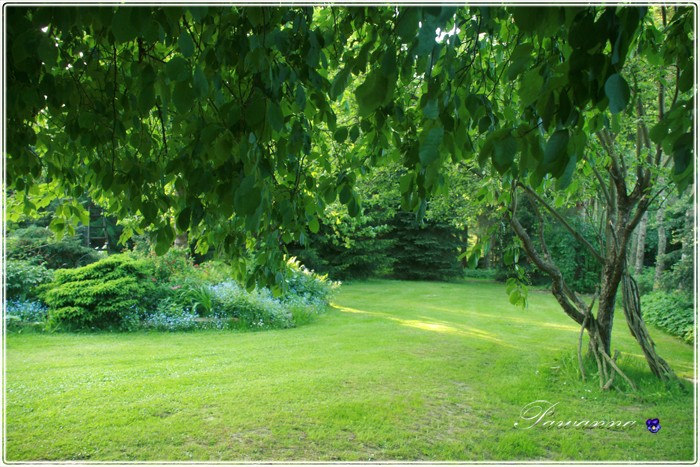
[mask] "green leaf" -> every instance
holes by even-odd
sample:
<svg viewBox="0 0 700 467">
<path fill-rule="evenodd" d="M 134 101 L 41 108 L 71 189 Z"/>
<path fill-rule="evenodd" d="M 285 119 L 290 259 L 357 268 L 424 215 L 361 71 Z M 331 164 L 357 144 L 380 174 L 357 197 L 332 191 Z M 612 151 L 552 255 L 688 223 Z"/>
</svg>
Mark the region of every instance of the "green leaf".
<svg viewBox="0 0 700 467">
<path fill-rule="evenodd" d="M 377 70 L 370 73 L 362 84 L 356 88 L 355 94 L 358 105 L 358 115 L 365 118 L 382 105 L 387 94 L 389 87 L 387 77 L 382 73 Z"/>
<path fill-rule="evenodd" d="M 539 73 L 539 68 L 534 68 L 524 74 L 518 92 L 524 106 L 530 105 L 537 100 L 540 96 L 543 84 L 543 79 Z"/>
<path fill-rule="evenodd" d="M 339 193 L 339 201 L 343 204 L 347 205 L 349 201 L 354 198 L 353 197 L 352 188 L 346 183 L 347 184 L 343 184 Z"/>
<path fill-rule="evenodd" d="M 265 119 L 267 112 L 267 99 L 260 93 L 254 93 L 253 97 L 245 108 L 244 116 L 245 120 L 251 128 L 257 128 Z"/>
<path fill-rule="evenodd" d="M 178 41 L 178 45 L 179 49 L 183 56 L 187 58 L 191 57 L 194 53 L 195 49 L 195 45 L 192 39 L 187 31 L 183 30 L 180 35 Z"/>
<path fill-rule="evenodd" d="M 431 53 L 436 44 L 436 30 L 438 26 L 437 20 L 434 16 L 428 15 L 423 15 L 422 22 L 418 35 L 418 43 L 415 52 L 419 57 L 424 56 Z"/>
<path fill-rule="evenodd" d="M 190 6 L 186 8 L 190 13 L 195 21 L 201 21 L 202 18 L 204 18 L 208 11 L 208 7 L 206 6 Z"/>
<path fill-rule="evenodd" d="M 349 134 L 349 136 L 352 142 L 354 143 L 358 138 L 360 134 L 359 126 L 355 125 L 350 129 Z"/>
<path fill-rule="evenodd" d="M 113 180 L 113 172 L 109 169 L 104 175 L 101 182 L 103 190 L 107 190 L 112 186 Z"/>
<path fill-rule="evenodd" d="M 179 213 L 177 219 L 176 223 L 177 227 L 180 232 L 186 232 L 190 224 L 191 215 L 192 211 L 188 205 Z"/>
<path fill-rule="evenodd" d="M 169 226 L 166 228 L 159 229 L 156 235 L 156 244 L 155 249 L 156 255 L 161 256 L 165 254 L 170 248 L 172 244 L 174 237 L 172 230 Z"/>
<path fill-rule="evenodd" d="M 153 223 L 157 215 L 158 211 L 156 206 L 152 201 L 144 202 L 140 208 L 140 212 L 141 212 L 146 222 L 149 224 Z"/>
<path fill-rule="evenodd" d="M 176 55 L 168 61 L 165 67 L 166 76 L 172 81 L 181 81 L 186 80 L 190 77 L 190 73 L 187 62 L 181 55 Z"/>
<path fill-rule="evenodd" d="M 567 130 L 557 130 L 550 138 L 545 146 L 544 155 L 544 159 L 541 165 L 546 172 L 552 173 L 553 176 L 558 177 L 563 173 L 566 168 L 569 161 L 568 150 L 567 150 L 569 138 L 569 134 Z"/>
<path fill-rule="evenodd" d="M 336 74 L 331 85 L 329 97 L 333 100 L 335 100 L 342 95 L 347 85 L 348 78 L 350 73 L 349 68 L 346 67 L 338 73 Z"/>
<path fill-rule="evenodd" d="M 261 192 L 255 185 L 256 180 L 254 176 L 251 175 L 244 177 L 235 193 L 234 200 L 234 206 L 238 214 L 247 215 L 253 214 L 260 205 L 261 197 Z"/>
<path fill-rule="evenodd" d="M 577 158 L 576 155 L 571 155 L 565 168 L 563 172 L 557 179 L 555 186 L 557 190 L 563 190 L 567 188 L 571 183 L 573 174 L 575 170 L 577 162 Z"/>
<path fill-rule="evenodd" d="M 519 6 L 510 8 L 511 13 L 517 26 L 524 32 L 531 33 L 535 32 L 539 29 L 545 18 L 546 9 L 542 7 L 527 7 Z"/>
<path fill-rule="evenodd" d="M 156 102 L 155 91 L 154 86 L 145 84 L 142 88 L 139 97 L 138 106 L 140 113 L 148 113 L 152 109 Z"/>
<path fill-rule="evenodd" d="M 510 58 L 511 63 L 506 72 L 506 76 L 509 81 L 513 80 L 521 73 L 526 70 L 531 60 L 531 53 L 533 50 L 533 45 L 530 43 L 525 43 L 517 46 L 514 50 Z"/>
<path fill-rule="evenodd" d="M 355 197 L 353 196 L 349 201 L 347 207 L 348 205 L 348 212 L 350 216 L 354 218 L 358 216 L 360 213 L 360 205 Z"/>
<path fill-rule="evenodd" d="M 348 131 L 347 127 L 339 127 L 335 132 L 333 136 L 335 141 L 339 143 L 344 143 L 348 136 Z"/>
<path fill-rule="evenodd" d="M 306 103 L 306 95 L 302 85 L 298 84 L 296 88 L 295 101 L 296 105 L 303 111 L 305 109 Z"/>
<path fill-rule="evenodd" d="M 128 7 L 118 7 L 112 19 L 112 32 L 117 43 L 124 43 L 132 40 L 136 38 L 138 34 L 138 31 L 136 27 L 136 22 L 132 20 L 132 13 L 135 9 Z"/>
<path fill-rule="evenodd" d="M 628 84 L 624 78 L 618 73 L 614 73 L 606 80 L 605 87 L 605 93 L 609 100 L 609 108 L 612 114 L 616 114 L 624 110 L 628 105 L 630 97 L 630 89 Z"/>
<path fill-rule="evenodd" d="M 308 225 L 309 229 L 312 233 L 316 234 L 319 232 L 320 226 L 317 217 L 313 216 L 312 216 L 309 221 Z"/>
<path fill-rule="evenodd" d="M 680 74 L 678 81 L 678 88 L 680 92 L 686 92 L 692 89 L 693 85 L 694 71 L 694 67 L 690 66 L 690 67 L 684 69 Z"/>
<path fill-rule="evenodd" d="M 419 158 L 422 165 L 425 167 L 440 159 L 440 153 L 439 149 L 444 136 L 444 129 L 441 125 L 430 129 L 426 132 L 423 132 L 419 146 Z"/>
<path fill-rule="evenodd" d="M 677 186 L 679 193 L 682 193 L 693 179 L 694 159 L 693 155 L 694 139 L 693 133 L 689 132 L 684 134 L 677 139 L 673 145 L 673 160 L 674 164 L 673 179 Z"/>
<path fill-rule="evenodd" d="M 403 8 L 399 15 L 395 31 L 397 36 L 401 39 L 403 43 L 409 43 L 416 37 L 419 24 L 419 8 L 410 6 Z"/>
<path fill-rule="evenodd" d="M 666 119 L 662 119 L 662 120 L 652 127 L 649 133 L 650 138 L 653 142 L 657 144 L 661 144 L 664 139 L 668 134 L 668 122 Z"/>
<path fill-rule="evenodd" d="M 517 142 L 509 131 L 504 138 L 495 140 L 493 142 L 492 162 L 497 171 L 502 175 L 510 169 L 513 163 L 515 155 L 518 149 Z"/>
<path fill-rule="evenodd" d="M 51 67 L 55 66 L 57 61 L 58 55 L 58 49 L 53 41 L 54 40 L 47 36 L 43 36 L 38 46 L 37 53 L 41 61 L 44 62 L 47 67 Z"/>
<path fill-rule="evenodd" d="M 437 100 L 437 98 L 429 99 L 423 108 L 423 114 L 426 119 L 433 119 L 431 120 L 437 119 L 439 114 L 439 110 Z"/>
<path fill-rule="evenodd" d="M 284 128 L 284 118 L 279 104 L 268 100 L 268 119 L 271 129 L 276 132 L 281 132 Z"/>
<path fill-rule="evenodd" d="M 179 112 L 184 113 L 191 111 L 195 97 L 194 90 L 190 86 L 188 82 L 182 81 L 177 83 L 176 82 L 172 98 L 176 107 Z"/>
<path fill-rule="evenodd" d="M 207 96 L 209 92 L 209 84 L 207 79 L 204 73 L 200 67 L 196 67 L 194 75 L 193 84 L 197 97 L 201 98 Z"/>
</svg>

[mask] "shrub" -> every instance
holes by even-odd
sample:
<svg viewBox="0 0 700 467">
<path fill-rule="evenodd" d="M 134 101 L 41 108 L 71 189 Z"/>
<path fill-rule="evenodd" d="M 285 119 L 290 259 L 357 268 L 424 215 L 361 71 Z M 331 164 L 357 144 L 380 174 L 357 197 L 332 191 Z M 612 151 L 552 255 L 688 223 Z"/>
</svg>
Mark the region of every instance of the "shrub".
<svg viewBox="0 0 700 467">
<path fill-rule="evenodd" d="M 643 296 L 641 299 L 642 310 L 645 321 L 656 326 L 672 335 L 679 337 L 690 343 L 694 343 L 694 315 L 693 300 L 691 296 L 678 293 L 669 293 L 661 291 L 657 291 Z"/>
<path fill-rule="evenodd" d="M 49 306 L 49 323 L 51 327 L 59 327 L 71 329 L 102 328 L 121 327 L 123 319 L 133 313 L 134 306 L 147 308 L 156 291 L 152 269 L 147 262 L 135 260 L 127 255 L 114 255 L 93 264 L 72 270 L 59 270 L 55 272 L 54 281 L 44 286 L 42 297 Z"/>
<path fill-rule="evenodd" d="M 51 231 L 44 227 L 32 226 L 8 233 L 6 248 L 7 259 L 21 259 L 30 261 L 37 264 L 41 263 L 49 269 L 81 267 L 99 260 L 100 256 L 96 251 L 81 244 L 81 240 L 77 237 L 65 237 L 58 241 Z"/>
<path fill-rule="evenodd" d="M 36 297 L 36 288 L 41 285 L 51 281 L 53 277 L 53 272 L 42 265 L 39 265 L 27 260 L 14 260 L 8 259 L 5 264 L 6 294 L 7 298 L 27 298 Z"/>
<path fill-rule="evenodd" d="M 221 261 L 207 261 L 200 264 L 193 264 L 193 271 L 197 278 L 198 278 L 205 283 L 210 284 L 215 284 L 227 281 L 232 279 L 232 275 L 231 266 Z"/>
<path fill-rule="evenodd" d="M 339 287 L 340 282 L 330 281 L 327 275 L 319 275 L 308 269 L 297 261 L 296 258 L 291 258 L 287 263 L 288 272 L 286 280 L 286 286 L 282 300 L 285 301 L 295 297 L 299 297 L 309 303 L 319 303 L 324 305 L 328 304 L 334 292 Z"/>
<path fill-rule="evenodd" d="M 213 314 L 220 319 L 231 318 L 235 319 L 238 327 L 256 329 L 269 328 L 288 328 L 294 325 L 290 311 L 286 309 L 279 300 L 274 299 L 270 291 L 266 289 L 257 289 L 252 292 L 248 292 L 233 281 L 227 281 L 211 287 L 213 299 Z"/>
<path fill-rule="evenodd" d="M 157 256 L 152 253 L 142 258 L 152 263 L 154 268 L 154 275 L 158 280 L 165 281 L 181 281 L 186 278 L 196 275 L 196 271 L 192 261 L 188 254 L 187 250 L 182 248 L 171 248 L 167 253 L 161 256 Z"/>
</svg>

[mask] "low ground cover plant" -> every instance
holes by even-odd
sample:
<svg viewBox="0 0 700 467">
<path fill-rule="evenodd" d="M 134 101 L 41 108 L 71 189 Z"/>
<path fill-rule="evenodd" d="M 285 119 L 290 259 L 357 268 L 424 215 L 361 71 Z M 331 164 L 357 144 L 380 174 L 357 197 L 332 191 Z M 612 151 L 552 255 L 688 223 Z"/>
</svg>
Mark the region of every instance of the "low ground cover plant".
<svg viewBox="0 0 700 467">
<path fill-rule="evenodd" d="M 646 322 L 654 325 L 670 334 L 678 337 L 689 343 L 694 343 L 695 339 L 694 324 L 695 316 L 692 297 L 681 293 L 671 293 L 664 291 L 656 291 L 642 296 L 641 301 L 643 316 Z"/>
<path fill-rule="evenodd" d="M 7 327 L 8 330 L 21 332 L 28 329 L 35 330 L 42 330 L 47 317 L 48 309 L 45 304 L 35 299 L 19 298 L 15 298 L 7 301 L 5 310 Z"/>
</svg>

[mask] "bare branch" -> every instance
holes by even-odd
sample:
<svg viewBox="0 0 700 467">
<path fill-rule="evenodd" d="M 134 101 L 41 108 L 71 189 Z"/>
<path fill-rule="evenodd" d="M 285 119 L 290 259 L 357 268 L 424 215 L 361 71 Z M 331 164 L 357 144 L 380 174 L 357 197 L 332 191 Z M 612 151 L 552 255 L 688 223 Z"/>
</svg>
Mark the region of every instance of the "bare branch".
<svg viewBox="0 0 700 467">
<path fill-rule="evenodd" d="M 617 187 L 617 196 L 621 201 L 626 202 L 627 200 L 627 191 L 624 177 L 626 173 L 621 169 L 618 156 L 615 151 L 613 145 L 614 143 L 608 131 L 603 129 L 596 132 L 600 142 L 606 152 L 611 159 L 611 166 L 609 170 L 616 187 Z"/>
<path fill-rule="evenodd" d="M 567 229 L 575 239 L 589 250 L 599 263 L 604 263 L 604 258 L 589 242 L 566 221 L 558 212 L 533 190 L 519 181 L 517 185 L 524 189 L 529 195 L 533 197 L 549 211 L 561 225 Z"/>
<path fill-rule="evenodd" d="M 582 356 L 582 340 L 584 331 L 589 318 L 590 316 L 586 315 L 580 329 L 578 343 L 578 361 L 582 379 L 585 382 L 586 379 Z"/>
<path fill-rule="evenodd" d="M 625 379 L 632 389 L 636 391 L 637 389 L 636 385 L 624 374 L 616 364 L 613 358 L 609 357 L 605 352 L 601 352 L 603 357 L 617 373 Z M 616 358 L 618 354 L 619 356 L 619 351 L 616 351 Z M 611 380 L 612 382 L 612 375 Z"/>
<path fill-rule="evenodd" d="M 552 292 L 565 313 L 575 321 L 580 324 L 584 323 L 585 316 L 571 300 L 570 294 L 570 290 L 564 282 L 563 276 L 559 268 L 553 263 L 543 258 L 537 251 L 529 235 L 517 218 L 517 198 L 515 185 L 512 190 L 512 201 L 510 209 L 510 223 L 514 231 L 521 241 L 525 250 L 530 258 L 540 270 L 547 274 L 552 279 Z"/>
<path fill-rule="evenodd" d="M 588 157 L 584 155 L 584 159 L 589 165 L 592 169 L 597 180 L 600 186 L 600 190 L 604 195 L 608 204 L 612 204 L 612 200 L 610 194 L 607 190 L 605 181 L 603 180 L 602 176 L 596 167 Z"/>
</svg>

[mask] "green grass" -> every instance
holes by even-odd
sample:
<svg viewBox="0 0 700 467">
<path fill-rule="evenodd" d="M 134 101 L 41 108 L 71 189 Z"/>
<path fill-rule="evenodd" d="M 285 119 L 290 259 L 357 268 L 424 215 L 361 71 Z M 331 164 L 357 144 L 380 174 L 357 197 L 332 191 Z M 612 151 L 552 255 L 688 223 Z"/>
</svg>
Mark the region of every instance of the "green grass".
<svg viewBox="0 0 700 467">
<path fill-rule="evenodd" d="M 586 383 L 578 379 L 575 352 L 578 330 L 547 293 L 532 293 L 528 310 L 511 307 L 501 285 L 482 281 L 450 284 L 373 281 L 342 286 L 335 308 L 310 324 L 296 329 L 252 333 L 212 332 L 179 333 L 8 335 L 6 341 L 6 461 L 53 460 L 313 461 L 422 460 L 645 460 L 649 461 L 694 460 L 694 391 L 691 383 L 665 386 L 650 377 L 640 353 L 619 316 L 614 334 L 614 347 L 624 352 L 619 364 L 640 384 L 640 390 L 600 391 L 591 365 Z M 514 428 L 524 405 L 537 399 L 558 403 L 552 420 L 604 420 L 635 421 L 633 428 Z M 681 376 L 693 378 L 694 348 L 652 329 L 658 350 Z M 646 418 L 660 418 L 662 429 L 656 435 L 646 431 Z"/>
</svg>

